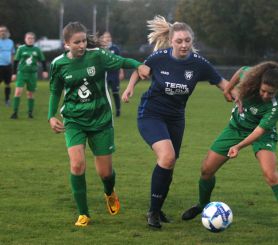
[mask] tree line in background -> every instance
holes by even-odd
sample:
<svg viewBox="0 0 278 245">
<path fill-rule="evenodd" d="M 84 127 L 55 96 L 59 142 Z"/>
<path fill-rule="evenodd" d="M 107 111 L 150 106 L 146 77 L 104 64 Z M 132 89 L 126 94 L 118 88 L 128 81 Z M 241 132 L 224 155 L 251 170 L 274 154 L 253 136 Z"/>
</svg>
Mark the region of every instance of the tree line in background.
<svg viewBox="0 0 278 245">
<path fill-rule="evenodd" d="M 136 53 L 141 45 L 147 43 L 147 34 L 146 21 L 158 14 L 166 17 L 168 21 L 184 21 L 192 27 L 196 35 L 197 47 L 207 55 L 212 57 L 216 63 L 251 63 L 261 59 L 270 58 L 275 59 L 278 42 L 278 31 L 276 27 L 278 23 L 278 0 L 228 0 L 222 1 L 214 0 L 120 0 L 22 0 L 0 0 L 1 24 L 7 25 L 11 32 L 13 40 L 17 43 L 22 43 L 24 32 L 33 31 L 40 37 L 45 36 L 52 39 L 59 39 L 60 10 L 61 2 L 64 6 L 63 25 L 71 21 L 79 21 L 86 25 L 91 32 L 93 31 L 93 17 L 94 5 L 96 12 L 96 28 L 99 34 L 108 28 L 117 43 L 130 53 Z"/>
</svg>

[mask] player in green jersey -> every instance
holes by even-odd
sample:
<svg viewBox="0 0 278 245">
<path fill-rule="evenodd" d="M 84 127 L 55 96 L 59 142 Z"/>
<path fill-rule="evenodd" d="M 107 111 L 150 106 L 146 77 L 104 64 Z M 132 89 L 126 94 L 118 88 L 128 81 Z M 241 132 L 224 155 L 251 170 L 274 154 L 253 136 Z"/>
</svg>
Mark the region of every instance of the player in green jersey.
<svg viewBox="0 0 278 245">
<path fill-rule="evenodd" d="M 237 157 L 240 150 L 247 146 L 252 145 L 254 153 L 260 165 L 267 184 L 271 187 L 278 202 L 278 174 L 276 166 L 276 155 L 275 155 L 277 140 L 276 125 L 278 118 L 278 63 L 270 61 L 259 64 L 251 68 L 244 67 L 235 73 L 227 87 L 225 89 L 224 94 L 228 96 L 240 81 L 239 92 L 239 99 L 241 103 L 234 107 L 230 121 L 227 126 L 217 138 L 212 145 L 202 164 L 201 175 L 199 182 L 199 203 L 183 213 L 182 220 L 188 220 L 192 219 L 201 213 L 206 204 L 210 203 L 210 197 L 215 185 L 215 173 L 228 159 Z"/>
<path fill-rule="evenodd" d="M 16 79 L 16 84 L 15 93 L 13 101 L 13 107 L 14 111 L 12 115 L 11 114 L 11 119 L 18 119 L 18 111 L 20 103 L 20 98 L 24 88 L 25 84 L 27 89 L 28 107 L 28 117 L 33 119 L 34 97 L 34 93 L 36 89 L 37 85 L 38 62 L 41 62 L 43 67 L 42 77 L 46 79 L 48 76 L 44 54 L 42 52 L 40 48 L 34 46 L 35 38 L 35 34 L 31 32 L 27 32 L 25 35 L 25 44 L 20 46 L 17 51 L 14 59 L 14 63 L 12 79 L 14 82 Z"/>
<path fill-rule="evenodd" d="M 74 198 L 78 208 L 79 216 L 75 226 L 87 226 L 90 221 L 90 217 L 88 209 L 86 188 L 85 171 L 86 167 L 85 154 L 86 140 L 95 157 L 95 164 L 96 170 L 103 183 L 107 207 L 111 215 L 115 215 L 119 212 L 120 206 L 119 200 L 114 190 L 115 182 L 115 172 L 112 167 L 112 154 L 115 150 L 114 141 L 114 134 L 111 105 L 106 79 L 106 71 L 124 68 L 137 68 L 142 78 L 148 73 L 149 68 L 136 60 L 125 58 L 115 55 L 110 52 L 100 48 L 87 49 L 88 42 L 92 46 L 98 46 L 99 44 L 96 39 L 92 39 L 88 36 L 85 26 L 78 22 L 71 22 L 64 28 L 63 33 L 66 52 L 53 60 L 50 71 L 50 96 L 48 117 L 50 125 L 54 132 L 59 133 L 65 131 L 65 136 L 68 153 L 70 160 L 71 184 Z M 63 117 L 63 122 L 54 116 L 57 111 L 60 98 L 64 89 L 64 101 L 61 109 L 61 113 Z"/>
</svg>

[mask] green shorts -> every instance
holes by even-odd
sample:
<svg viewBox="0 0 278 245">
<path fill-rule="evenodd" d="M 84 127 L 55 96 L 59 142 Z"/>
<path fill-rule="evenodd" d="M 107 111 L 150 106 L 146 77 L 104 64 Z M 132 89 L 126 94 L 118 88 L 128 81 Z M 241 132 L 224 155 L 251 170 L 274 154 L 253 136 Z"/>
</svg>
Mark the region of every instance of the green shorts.
<svg viewBox="0 0 278 245">
<path fill-rule="evenodd" d="M 81 144 L 86 145 L 86 141 L 88 138 L 88 143 L 91 150 L 95 156 L 112 154 L 115 150 L 114 139 L 114 129 L 113 127 L 98 131 L 88 131 L 81 129 L 77 126 L 79 125 L 74 125 L 70 124 L 72 125 L 66 126 L 65 136 L 66 144 L 68 148 L 76 145 L 80 145 Z"/>
<path fill-rule="evenodd" d="M 18 72 L 16 82 L 16 87 L 24 87 L 26 83 L 27 92 L 28 91 L 34 92 L 36 90 L 37 86 L 37 72 L 35 73 L 26 73 Z"/>
<path fill-rule="evenodd" d="M 210 148 L 213 151 L 224 156 L 227 156 L 227 154 L 230 148 L 231 147 L 237 144 L 247 137 L 251 132 L 247 132 L 243 130 L 240 130 L 229 125 L 228 125 L 216 139 Z M 276 151 L 277 137 L 277 133 L 273 130 L 274 131 L 269 131 L 267 132 L 257 140 L 258 141 L 253 142 L 252 147 L 255 154 L 262 149 L 267 150 L 274 152 Z"/>
</svg>

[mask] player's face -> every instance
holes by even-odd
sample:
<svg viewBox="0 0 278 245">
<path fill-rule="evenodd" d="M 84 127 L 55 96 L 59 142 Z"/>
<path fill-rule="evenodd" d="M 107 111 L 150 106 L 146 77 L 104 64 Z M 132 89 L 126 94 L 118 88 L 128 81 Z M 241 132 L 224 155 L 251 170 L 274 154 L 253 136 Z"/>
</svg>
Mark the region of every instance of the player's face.
<svg viewBox="0 0 278 245">
<path fill-rule="evenodd" d="M 68 40 L 70 41 L 65 42 L 66 45 L 70 52 L 69 51 L 69 56 L 75 58 L 77 58 L 83 56 L 86 50 L 87 44 L 87 37 L 86 33 L 82 32 L 80 32 L 72 35 L 72 37 Z"/>
<path fill-rule="evenodd" d="M 29 46 L 33 45 L 35 41 L 35 37 L 32 35 L 27 34 L 25 37 L 25 41 L 26 45 L 30 45 Z"/>
<path fill-rule="evenodd" d="M 6 33 L 7 29 L 4 27 L 0 27 L 0 38 L 3 39 L 5 38 Z"/>
<path fill-rule="evenodd" d="M 112 38 L 110 34 L 111 33 L 104 33 L 102 36 L 101 41 L 102 39 L 103 44 L 105 47 L 109 47 L 110 46 L 112 42 Z"/>
<path fill-rule="evenodd" d="M 278 91 L 277 89 L 273 87 L 263 83 L 262 82 L 259 93 L 261 98 L 264 102 L 268 102 L 269 101 L 274 97 L 275 97 Z"/>
<path fill-rule="evenodd" d="M 192 48 L 192 37 L 189 31 L 177 31 L 173 33 L 173 36 L 171 40 L 170 39 L 170 44 L 173 48 L 173 56 L 176 58 L 181 59 L 179 58 L 184 58 L 191 52 Z"/>
</svg>

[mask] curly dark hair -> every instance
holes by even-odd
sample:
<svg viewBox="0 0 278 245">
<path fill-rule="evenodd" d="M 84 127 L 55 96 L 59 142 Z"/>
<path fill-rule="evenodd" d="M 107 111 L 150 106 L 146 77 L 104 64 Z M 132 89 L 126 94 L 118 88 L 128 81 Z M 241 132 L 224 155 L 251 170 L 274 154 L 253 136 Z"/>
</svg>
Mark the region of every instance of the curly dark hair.
<svg viewBox="0 0 278 245">
<path fill-rule="evenodd" d="M 240 93 L 239 95 L 241 100 L 246 99 L 252 100 L 256 100 L 260 98 L 259 92 L 262 83 L 278 89 L 278 63 L 274 61 L 265 61 L 254 66 L 248 71 L 246 73 L 241 82 L 239 87 L 240 89 Z"/>
</svg>

